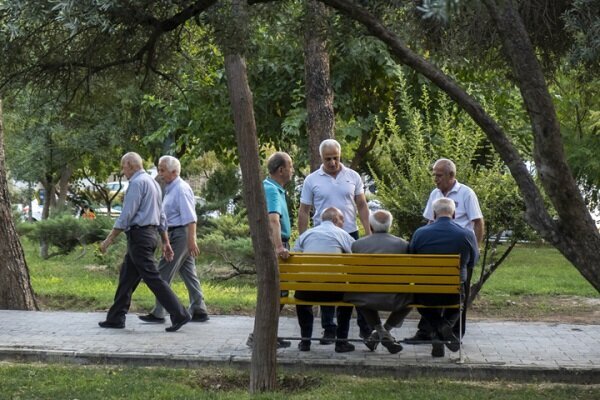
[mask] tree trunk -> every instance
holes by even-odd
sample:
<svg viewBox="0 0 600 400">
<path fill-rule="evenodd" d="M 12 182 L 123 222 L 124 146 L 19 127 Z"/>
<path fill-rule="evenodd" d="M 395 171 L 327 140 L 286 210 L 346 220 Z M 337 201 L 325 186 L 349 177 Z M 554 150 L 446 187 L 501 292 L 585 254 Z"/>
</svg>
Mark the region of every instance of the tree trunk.
<svg viewBox="0 0 600 400">
<path fill-rule="evenodd" d="M 526 206 L 526 220 L 540 235 L 560 251 L 596 289 L 600 292 L 600 265 L 597 261 L 597 255 L 600 251 L 600 236 L 584 203 L 575 181 L 567 166 L 556 116 L 541 70 L 521 21 L 509 0 L 503 1 L 505 8 L 501 14 L 493 0 L 486 0 L 486 4 L 495 18 L 501 36 L 505 44 L 505 50 L 510 58 L 528 112 L 532 122 L 534 141 L 534 156 L 538 173 L 548 196 L 554 205 L 559 218 L 556 222 L 547 210 L 540 192 L 516 149 L 498 123 L 486 113 L 482 106 L 455 82 L 440 70 L 412 51 L 391 31 L 376 18 L 365 10 L 346 0 L 318 0 L 331 6 L 364 25 L 369 32 L 384 42 L 399 61 L 425 76 L 448 95 L 471 116 L 485 134 L 508 167 L 519 188 Z"/>
<path fill-rule="evenodd" d="M 597 257 L 600 250 L 600 236 L 575 180 L 567 163 L 560 131 L 560 126 L 548 87 L 526 30 L 513 2 L 509 0 L 496 1 L 486 0 L 485 3 L 503 42 L 505 56 L 509 61 L 531 122 L 534 141 L 533 153 L 540 180 L 559 217 L 550 230 L 537 230 L 574 264 L 585 278 L 593 284 L 596 289 L 600 291 L 600 269 Z"/>
<path fill-rule="evenodd" d="M 327 28 L 327 7 L 315 0 L 309 0 L 305 3 L 304 44 L 305 87 L 307 114 L 307 133 L 309 141 L 309 154 L 311 171 L 318 169 L 321 163 L 319 151 L 319 145 L 323 140 L 335 137 L 335 119 L 333 105 L 333 92 L 330 82 L 330 74 L 329 57 L 326 46 Z"/>
<path fill-rule="evenodd" d="M 231 24 L 234 30 L 229 32 L 231 41 L 225 50 L 225 68 L 239 154 L 245 203 L 248 211 L 248 217 L 256 263 L 257 279 L 257 303 L 254 330 L 254 343 L 251 364 L 250 392 L 254 393 L 274 389 L 276 385 L 276 350 L 279 309 L 279 292 L 277 259 L 270 237 L 265 197 L 259 173 L 260 169 L 257 134 L 253 108 L 253 97 L 248 83 L 246 65 L 242 55 L 243 46 L 247 39 L 245 27 L 248 19 L 245 0 L 234 0 L 232 10 L 235 23 Z"/>
<path fill-rule="evenodd" d="M 69 182 L 73 174 L 73 170 L 71 166 L 65 165 L 60 172 L 60 178 L 58 184 L 59 191 L 59 195 L 57 205 L 57 209 L 61 211 L 66 209 L 68 189 Z"/>
<path fill-rule="evenodd" d="M 2 101 L 0 99 L 0 222 L 0 256 L 0 309 L 31 310 L 38 310 L 37 305 L 30 282 L 29 273 L 22 248 L 12 219 L 5 165 Z"/>
</svg>

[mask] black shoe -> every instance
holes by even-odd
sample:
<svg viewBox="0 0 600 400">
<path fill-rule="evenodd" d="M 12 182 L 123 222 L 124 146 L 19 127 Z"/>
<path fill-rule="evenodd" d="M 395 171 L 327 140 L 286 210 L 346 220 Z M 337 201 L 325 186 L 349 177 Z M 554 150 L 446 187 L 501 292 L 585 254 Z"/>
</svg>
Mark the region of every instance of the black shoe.
<svg viewBox="0 0 600 400">
<path fill-rule="evenodd" d="M 383 341 L 382 344 L 387 349 L 389 353 L 394 354 L 396 354 L 403 350 L 403 346 L 401 344 L 394 342 L 387 342 Z"/>
<path fill-rule="evenodd" d="M 138 318 L 143 321 L 149 323 L 163 323 L 165 322 L 165 318 L 162 318 L 154 316 L 152 313 L 150 313 L 146 315 L 138 315 Z"/>
<path fill-rule="evenodd" d="M 299 351 L 304 352 L 310 351 L 311 343 L 310 341 L 305 341 L 303 340 L 298 343 L 298 347 Z"/>
<path fill-rule="evenodd" d="M 335 352 L 340 353 L 351 352 L 355 350 L 355 346 L 352 344 L 346 341 L 342 341 L 340 342 L 336 342 L 335 347 Z"/>
<path fill-rule="evenodd" d="M 420 343 L 414 343 L 416 342 L 429 341 L 431 340 L 431 336 L 425 332 L 420 330 L 419 329 L 414 336 L 407 338 L 404 339 L 404 342 L 408 344 L 422 344 Z"/>
<path fill-rule="evenodd" d="M 123 322 L 118 323 L 107 321 L 102 321 L 98 323 L 99 326 L 103 328 L 121 329 L 125 328 L 125 323 Z"/>
<path fill-rule="evenodd" d="M 439 329 L 439 335 L 441 339 L 445 341 L 449 341 L 450 342 L 445 344 L 448 349 L 453 352 L 457 352 L 460 348 L 460 342 L 454 333 L 452 327 L 447 324 L 448 323 L 443 323 Z"/>
<path fill-rule="evenodd" d="M 324 331 L 323 336 L 319 341 L 320 344 L 323 345 L 327 345 L 332 344 L 335 342 L 336 336 L 335 332 L 332 332 Z"/>
<path fill-rule="evenodd" d="M 170 332 L 175 332 L 180 329 L 183 325 L 187 324 L 191 320 L 191 316 L 188 314 L 187 314 L 184 319 L 178 322 L 172 324 L 172 326 L 165 328 L 165 331 Z"/>
<path fill-rule="evenodd" d="M 210 318 L 207 313 L 197 312 L 199 313 L 194 313 L 192 317 L 191 322 L 205 322 L 209 320 Z"/>
<path fill-rule="evenodd" d="M 445 349 L 443 344 L 441 343 L 432 343 L 432 351 L 431 353 L 432 357 L 436 357 L 436 358 L 445 356 Z M 433 334 L 431 339 L 434 340 L 439 340 L 437 334 Z"/>
<path fill-rule="evenodd" d="M 359 333 L 359 337 L 364 340 L 366 340 L 371 336 L 372 332 L 371 332 L 364 330 L 360 330 Z"/>
<path fill-rule="evenodd" d="M 363 343 L 368 347 L 370 351 L 375 351 L 380 341 L 379 335 L 377 331 L 373 331 L 371 335 L 367 338 L 363 339 Z"/>
</svg>

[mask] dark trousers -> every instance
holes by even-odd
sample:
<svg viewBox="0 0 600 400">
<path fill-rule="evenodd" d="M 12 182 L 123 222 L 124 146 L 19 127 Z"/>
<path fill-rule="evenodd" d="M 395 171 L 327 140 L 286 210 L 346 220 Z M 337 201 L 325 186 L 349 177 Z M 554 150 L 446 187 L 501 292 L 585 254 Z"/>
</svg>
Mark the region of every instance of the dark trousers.
<svg viewBox="0 0 600 400">
<path fill-rule="evenodd" d="M 312 336 L 314 319 L 313 311 L 313 307 L 309 305 L 296 305 L 296 310 L 302 338 L 311 338 Z M 337 325 L 335 330 L 335 334 L 338 339 L 348 339 L 349 328 L 353 307 L 330 307 L 336 310 Z"/>
<path fill-rule="evenodd" d="M 468 278 L 467 282 L 463 282 L 463 288 L 464 298 L 460 300 L 463 304 L 462 315 L 462 336 L 464 337 L 466 330 L 467 304 L 468 299 L 470 294 L 470 283 L 472 271 L 469 271 Z M 433 331 L 433 329 L 431 325 L 421 312 L 422 308 L 418 310 L 422 316 L 418 324 L 418 329 L 417 336 L 430 336 Z M 458 337 L 460 334 L 460 327 L 458 323 L 459 319 L 457 314 L 455 323 L 453 325 L 453 333 Z M 459 310 L 454 310 L 457 312 Z"/>
<path fill-rule="evenodd" d="M 337 327 L 334 323 L 335 330 L 330 332 L 335 332 L 337 338 L 344 339 L 348 339 L 349 325 L 352 313 L 353 307 L 342 307 L 326 306 L 335 310 L 337 321 Z M 312 337 L 314 317 L 312 306 L 308 305 L 297 305 L 296 310 L 302 337 Z M 312 301 L 339 301 L 343 300 L 343 293 L 333 292 L 295 291 L 294 297 L 301 300 Z"/>
<path fill-rule="evenodd" d="M 165 281 L 160 277 L 154 257 L 154 253 L 158 243 L 157 229 L 148 225 L 147 227 L 138 227 L 127 232 L 127 252 L 120 270 L 119 281 L 113 304 L 107 313 L 107 321 L 117 323 L 124 323 L 130 306 L 133 293 L 142 279 L 170 315 L 171 320 L 174 324 L 186 318 L 188 314 L 173 291 Z"/>
<path fill-rule="evenodd" d="M 331 333 L 335 332 L 336 328 L 336 324 L 334 321 L 335 311 L 335 307 L 331 306 L 320 306 L 321 314 L 321 326 L 325 332 Z M 364 335 L 368 335 L 372 332 L 373 328 L 365 319 L 361 311 L 357 307 L 357 325 L 359 326 L 360 332 Z M 356 240 L 360 239 L 359 238 L 359 231 L 355 231 L 348 234 Z"/>
<path fill-rule="evenodd" d="M 447 324 L 452 327 L 455 334 L 458 338 L 459 332 L 459 326 L 460 310 L 455 308 L 419 308 L 418 311 L 422 317 L 421 318 L 418 325 L 418 334 L 422 336 L 431 336 L 432 333 L 438 331 L 442 324 Z M 435 295 L 415 295 L 415 302 L 424 305 L 435 305 L 456 304 L 459 295 Z M 465 298 L 459 299 L 463 303 L 462 322 L 462 334 L 464 337 L 465 330 L 466 311 Z M 466 296 L 468 289 L 465 290 L 466 283 L 463 283 L 463 288 Z"/>
</svg>

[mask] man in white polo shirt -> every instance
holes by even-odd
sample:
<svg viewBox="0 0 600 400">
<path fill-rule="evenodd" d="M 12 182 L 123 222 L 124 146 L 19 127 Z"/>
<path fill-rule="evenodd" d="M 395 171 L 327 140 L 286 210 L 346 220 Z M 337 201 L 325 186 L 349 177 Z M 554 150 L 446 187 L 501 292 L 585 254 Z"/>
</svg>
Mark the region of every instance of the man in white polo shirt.
<svg viewBox="0 0 600 400">
<path fill-rule="evenodd" d="M 458 182 L 456 178 L 456 167 L 453 161 L 444 158 L 440 158 L 435 162 L 432 169 L 432 173 L 436 187 L 430 194 L 427 204 L 423 213 L 423 217 L 427 219 L 429 224 L 435 221 L 433 210 L 433 205 L 434 201 L 440 198 L 448 198 L 454 201 L 455 207 L 455 213 L 453 221 L 462 227 L 473 231 L 479 245 L 482 243 L 484 234 L 484 221 L 477 197 L 474 191 L 469 187 Z M 418 330 L 414 337 L 405 339 L 409 342 L 413 340 L 416 341 L 428 340 L 430 336 L 430 328 L 422 317 L 418 326 Z M 471 276 L 468 276 L 466 286 L 465 301 L 468 299 Z M 466 307 L 464 307 L 463 314 L 463 335 L 465 331 L 466 313 Z M 456 324 L 454 333 L 458 335 L 459 330 Z"/>
<path fill-rule="evenodd" d="M 359 238 L 356 220 L 357 212 L 366 235 L 370 235 L 369 211 L 364 191 L 364 185 L 360 176 L 357 172 L 344 166 L 341 162 L 341 146 L 335 139 L 327 139 L 322 142 L 319 148 L 322 164 L 320 168 L 306 177 L 302 189 L 298 214 L 298 227 L 300 235 L 309 228 L 310 211 L 314 206 L 313 227 L 319 226 L 321 222 L 321 215 L 326 208 L 335 207 L 343 213 L 344 221 L 343 229 L 355 239 Z M 324 336 L 320 344 L 331 344 L 335 338 L 336 325 L 333 321 L 334 315 L 334 307 L 321 307 Z M 361 336 L 368 337 L 372 330 L 360 314 L 358 322 Z"/>
</svg>

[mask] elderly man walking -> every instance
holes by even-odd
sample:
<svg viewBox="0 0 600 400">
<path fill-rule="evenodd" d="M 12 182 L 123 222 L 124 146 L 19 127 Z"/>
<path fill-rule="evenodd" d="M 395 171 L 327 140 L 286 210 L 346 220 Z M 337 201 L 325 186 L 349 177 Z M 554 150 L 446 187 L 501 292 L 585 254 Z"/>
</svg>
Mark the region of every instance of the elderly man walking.
<svg viewBox="0 0 600 400">
<path fill-rule="evenodd" d="M 137 153 L 131 152 L 124 155 L 121 160 L 122 171 L 129 181 L 129 185 L 124 198 L 123 208 L 110 233 L 99 247 L 103 254 L 121 232 L 125 232 L 127 239 L 127 251 L 120 272 L 118 285 L 113 304 L 109 310 L 105 321 L 99 322 L 99 326 L 103 328 L 124 328 L 126 316 L 130 306 L 132 295 L 142 279 L 160 302 L 170 314 L 172 326 L 165 328 L 169 332 L 174 332 L 190 321 L 191 317 L 167 283 L 160 277 L 153 254 L 158 244 L 158 232 L 162 240 L 162 248 L 165 259 L 173 260 L 173 252 L 168 238 L 165 214 L 162 210 L 162 200 L 160 188 L 157 182 L 144 171 L 141 157 Z"/>
<path fill-rule="evenodd" d="M 159 262 L 158 269 L 162 279 L 170 284 L 178 272 L 188 291 L 190 302 L 188 310 L 192 317 L 192 322 L 204 322 L 209 320 L 208 314 L 196 269 L 195 258 L 200 253 L 196 241 L 196 231 L 197 217 L 195 209 L 195 199 L 191 186 L 180 178 L 181 168 L 180 160 L 171 156 L 164 156 L 159 159 L 158 168 L 159 175 L 166 186 L 163 201 L 163 210 L 166 216 L 169 240 L 174 253 L 174 259 L 168 260 L 163 256 Z M 150 314 L 137 316 L 144 322 L 157 323 L 164 323 L 166 311 L 158 300 Z"/>
</svg>

